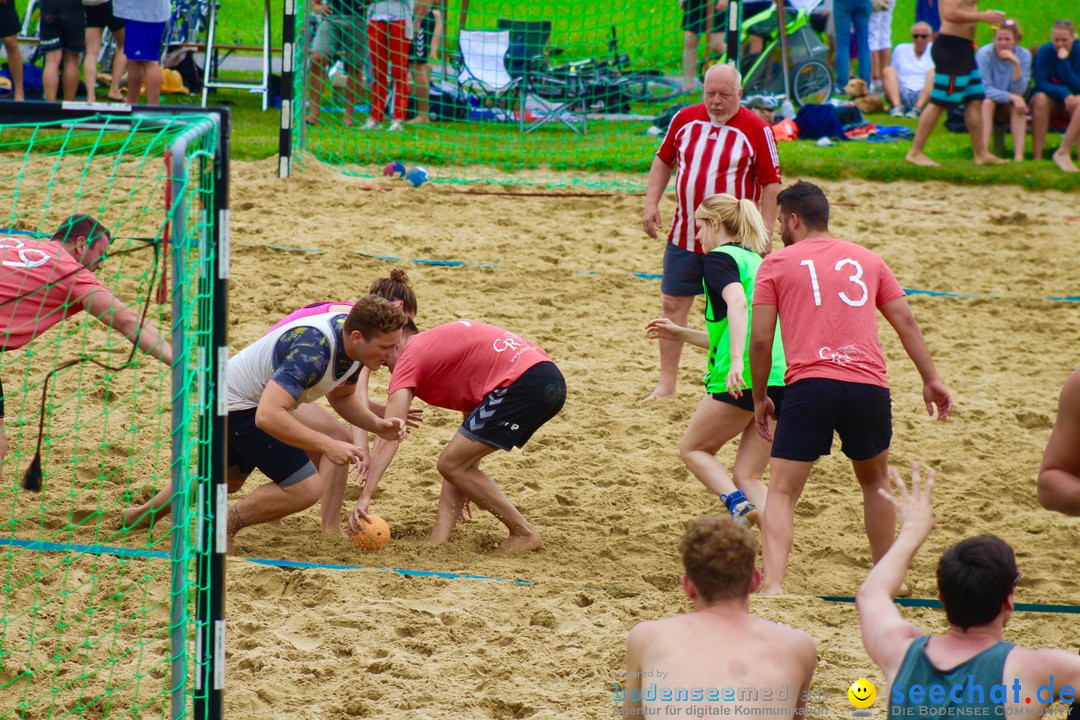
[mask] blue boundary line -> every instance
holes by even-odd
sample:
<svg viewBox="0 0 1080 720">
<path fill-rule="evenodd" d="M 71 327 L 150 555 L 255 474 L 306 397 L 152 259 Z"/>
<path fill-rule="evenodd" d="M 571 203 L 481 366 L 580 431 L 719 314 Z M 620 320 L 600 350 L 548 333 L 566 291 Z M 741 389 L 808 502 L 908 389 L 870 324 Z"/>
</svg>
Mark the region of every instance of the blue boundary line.
<svg viewBox="0 0 1080 720">
<path fill-rule="evenodd" d="M 374 570 L 393 573 L 404 576 L 449 579 L 483 580 L 498 582 L 508 582 L 514 585 L 527 586 L 535 585 L 533 581 L 516 579 L 512 580 L 479 574 L 340 564 L 303 562 L 257 558 L 244 558 L 247 562 L 267 566 L 296 569 L 322 569 L 339 571 L 360 570 Z M 167 559 L 171 556 L 168 552 L 113 547 L 98 544 L 90 545 L 0 538 L 0 546 L 14 546 L 33 551 L 78 552 L 98 555 L 111 554 L 129 557 Z M 1015 603 L 1015 611 L 1045 613 L 1080 614 L 1080 605 L 1069 605 L 1038 603 Z M 905 607 L 919 607 L 943 609 L 942 603 L 935 599 L 913 598 L 894 598 L 895 603 Z M 821 595 L 817 597 L 827 602 L 853 604 L 856 599 L 852 596 Z M 635 596 L 641 593 L 590 587 L 586 587 L 582 590 L 630 596 Z"/>
</svg>

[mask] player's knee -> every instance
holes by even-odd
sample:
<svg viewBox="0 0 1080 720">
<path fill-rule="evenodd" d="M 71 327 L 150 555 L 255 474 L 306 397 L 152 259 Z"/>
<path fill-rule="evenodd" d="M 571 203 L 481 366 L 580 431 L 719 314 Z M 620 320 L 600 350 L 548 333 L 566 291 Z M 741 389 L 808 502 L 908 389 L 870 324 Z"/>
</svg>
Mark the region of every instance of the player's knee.
<svg viewBox="0 0 1080 720">
<path fill-rule="evenodd" d="M 321 498 L 323 485 L 320 475 L 316 473 L 290 488 L 298 502 L 302 504 L 302 508 L 310 507 L 317 503 Z"/>
<path fill-rule="evenodd" d="M 465 468 L 461 463 L 451 456 L 441 455 L 437 462 L 437 469 L 442 477 L 452 484 L 456 485 L 456 480 Z"/>
</svg>

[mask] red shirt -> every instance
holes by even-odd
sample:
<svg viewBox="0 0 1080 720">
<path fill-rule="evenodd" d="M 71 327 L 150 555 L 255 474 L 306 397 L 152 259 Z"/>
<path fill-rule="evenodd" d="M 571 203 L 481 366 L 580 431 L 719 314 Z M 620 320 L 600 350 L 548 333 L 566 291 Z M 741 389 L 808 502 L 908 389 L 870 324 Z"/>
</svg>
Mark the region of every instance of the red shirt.
<svg viewBox="0 0 1080 720">
<path fill-rule="evenodd" d="M 504 329 L 473 321 L 458 321 L 431 328 L 412 337 L 396 362 L 388 389 L 388 396 L 403 388 L 412 388 L 416 397 L 431 405 L 464 412 L 472 411 L 492 391 L 510 385 L 532 366 L 552 360 L 543 349 Z"/>
<path fill-rule="evenodd" d="M 885 362 L 877 331 L 877 308 L 905 294 L 891 271 L 878 255 L 856 244 L 833 238 L 809 238 L 769 254 L 759 267 L 752 305 L 772 305 L 777 308 L 787 364 L 785 383 L 789 385 L 803 378 L 823 378 L 888 387 Z"/>
<path fill-rule="evenodd" d="M 89 292 L 104 286 L 98 278 L 70 255 L 59 242 L 0 236 L 0 342 L 0 351 L 21 348 L 46 330 L 62 320 L 83 310 L 79 300 Z"/>
<path fill-rule="evenodd" d="M 694 237 L 696 233 L 694 213 L 702 200 L 714 194 L 725 193 L 759 202 L 763 185 L 781 182 L 779 160 L 774 137 L 770 128 L 758 115 L 742 106 L 725 125 L 716 125 L 711 121 L 703 102 L 681 109 L 672 120 L 657 156 L 669 165 L 677 162 L 676 187 L 676 208 L 667 240 L 683 249 L 702 254 L 703 249 Z"/>
</svg>

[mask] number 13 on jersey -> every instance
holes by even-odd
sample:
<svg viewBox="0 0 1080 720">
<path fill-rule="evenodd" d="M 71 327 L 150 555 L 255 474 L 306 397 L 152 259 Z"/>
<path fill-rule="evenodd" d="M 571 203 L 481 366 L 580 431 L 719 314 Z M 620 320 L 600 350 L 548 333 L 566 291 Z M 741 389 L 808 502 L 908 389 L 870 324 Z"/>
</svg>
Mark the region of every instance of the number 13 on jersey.
<svg viewBox="0 0 1080 720">
<path fill-rule="evenodd" d="M 852 270 L 847 280 L 854 285 L 861 291 L 861 295 L 855 298 L 850 297 L 844 290 L 837 291 L 838 298 L 849 306 L 858 307 L 865 305 L 869 296 L 868 286 L 862 281 L 863 269 L 859 262 L 850 258 L 845 258 L 838 261 L 832 269 L 837 272 L 845 272 L 845 266 L 851 266 Z M 800 264 L 807 267 L 812 288 L 815 306 L 822 306 L 821 291 L 817 271 L 814 260 L 803 260 Z"/>
</svg>

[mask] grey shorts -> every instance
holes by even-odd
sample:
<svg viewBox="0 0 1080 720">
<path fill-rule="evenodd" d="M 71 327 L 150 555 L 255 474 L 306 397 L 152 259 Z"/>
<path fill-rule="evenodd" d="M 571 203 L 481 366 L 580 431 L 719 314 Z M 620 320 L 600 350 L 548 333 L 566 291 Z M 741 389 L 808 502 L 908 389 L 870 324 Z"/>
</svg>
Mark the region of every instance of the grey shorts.
<svg viewBox="0 0 1080 720">
<path fill-rule="evenodd" d="M 346 66 L 359 69 L 364 68 L 368 63 L 366 19 L 363 15 L 334 15 L 320 15 L 318 26 L 312 47 L 313 51 L 331 59 L 340 55 Z"/>
<path fill-rule="evenodd" d="M 921 89 L 913 91 L 901 86 L 899 88 L 901 105 L 905 111 L 909 111 L 915 108 L 916 106 Z"/>
</svg>

